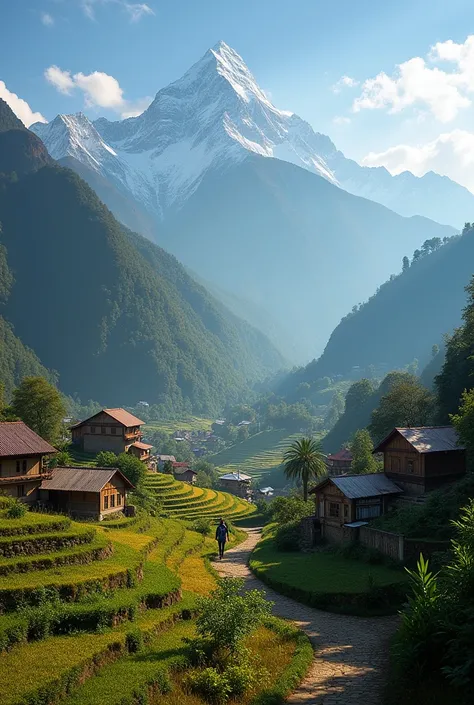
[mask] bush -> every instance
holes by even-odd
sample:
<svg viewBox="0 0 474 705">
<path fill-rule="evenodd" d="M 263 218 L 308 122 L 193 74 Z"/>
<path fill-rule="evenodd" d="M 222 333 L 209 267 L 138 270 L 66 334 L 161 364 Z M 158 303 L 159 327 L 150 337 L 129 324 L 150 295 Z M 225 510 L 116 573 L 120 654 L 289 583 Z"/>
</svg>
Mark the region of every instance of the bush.
<svg viewBox="0 0 474 705">
<path fill-rule="evenodd" d="M 230 666 L 226 669 L 225 674 L 229 687 L 231 697 L 240 698 L 255 685 L 258 675 L 254 668 L 248 663 L 243 663 L 239 665 Z"/>
<path fill-rule="evenodd" d="M 282 525 L 277 528 L 275 535 L 275 544 L 278 550 L 284 552 L 296 551 L 300 550 L 300 540 L 301 536 L 300 527 L 300 521 L 296 520 Z"/>
<path fill-rule="evenodd" d="M 231 689 L 226 675 L 221 673 L 216 669 L 212 667 L 208 667 L 201 671 L 189 674 L 186 680 L 187 687 L 194 693 L 200 696 L 213 705 L 221 705 L 227 702 L 231 693 Z"/>
<path fill-rule="evenodd" d="M 210 535 L 212 531 L 212 527 L 209 519 L 204 518 L 206 517 L 201 517 L 193 522 L 191 526 L 192 530 L 202 534 L 204 536 Z"/>
<path fill-rule="evenodd" d="M 269 504 L 269 508 L 268 512 L 271 514 L 272 520 L 280 524 L 284 524 L 295 521 L 298 521 L 307 516 L 314 515 L 314 503 L 310 501 L 305 502 L 301 497 L 295 496 L 289 497 L 278 497 L 272 500 Z"/>
<path fill-rule="evenodd" d="M 26 515 L 28 511 L 28 507 L 23 503 L 16 501 L 7 509 L 6 516 L 11 519 L 16 519 L 21 518 Z"/>
<path fill-rule="evenodd" d="M 134 630 L 127 633 L 125 638 L 125 642 L 126 648 L 129 653 L 135 653 L 142 650 L 143 646 L 143 633 L 139 630 Z"/>
</svg>

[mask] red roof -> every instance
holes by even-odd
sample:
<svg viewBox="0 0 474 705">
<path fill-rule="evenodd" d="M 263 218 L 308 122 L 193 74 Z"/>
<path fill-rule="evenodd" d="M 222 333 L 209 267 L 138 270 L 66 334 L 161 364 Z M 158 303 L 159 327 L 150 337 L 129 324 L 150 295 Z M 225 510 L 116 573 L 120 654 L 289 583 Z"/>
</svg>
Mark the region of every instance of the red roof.
<svg viewBox="0 0 474 705">
<path fill-rule="evenodd" d="M 185 462 L 172 462 L 173 469 L 174 468 L 189 468 L 189 463 Z"/>
<path fill-rule="evenodd" d="M 105 413 L 122 425 L 126 427 L 139 426 L 144 424 L 144 422 L 129 412 L 122 408 L 114 408 L 110 409 L 104 409 L 90 417 L 76 424 L 73 428 L 77 428 L 84 424 L 89 422 L 97 416 L 98 414 Z"/>
<path fill-rule="evenodd" d="M 31 455 L 40 455 L 52 453 L 57 453 L 56 449 L 38 435 L 21 420 L 16 422 L 0 422 L 0 457 Z"/>
<path fill-rule="evenodd" d="M 149 450 L 154 446 L 141 442 L 135 442 L 131 446 L 142 450 Z"/>
<path fill-rule="evenodd" d="M 342 449 L 336 453 L 328 456 L 328 460 L 343 461 L 352 461 L 352 455 L 349 449 L 344 448 Z"/>
</svg>

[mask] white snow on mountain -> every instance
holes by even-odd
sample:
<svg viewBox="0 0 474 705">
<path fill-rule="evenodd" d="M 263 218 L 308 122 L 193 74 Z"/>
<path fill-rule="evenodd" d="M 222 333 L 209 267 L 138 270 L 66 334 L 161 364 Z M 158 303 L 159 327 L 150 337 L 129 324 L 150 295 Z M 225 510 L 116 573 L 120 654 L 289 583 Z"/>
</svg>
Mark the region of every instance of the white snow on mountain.
<svg viewBox="0 0 474 705">
<path fill-rule="evenodd" d="M 112 181 L 117 187 L 130 194 L 157 218 L 164 218 L 169 209 L 178 210 L 196 189 L 208 169 L 225 170 L 245 159 L 250 153 L 291 162 L 320 176 L 352 193 L 377 201 L 404 215 L 418 214 L 459 226 L 474 210 L 474 196 L 454 182 L 434 174 L 419 178 L 409 173 L 393 176 L 384 168 L 362 167 L 339 152 L 328 137 L 314 131 L 310 125 L 293 113 L 277 109 L 260 88 L 241 57 L 224 42 L 219 42 L 178 80 L 158 92 L 152 104 L 140 116 L 115 122 L 101 118 L 92 123 L 83 114 L 59 116 L 49 124 L 36 123 L 30 127 L 44 142 L 53 158 L 72 156 Z"/>
</svg>

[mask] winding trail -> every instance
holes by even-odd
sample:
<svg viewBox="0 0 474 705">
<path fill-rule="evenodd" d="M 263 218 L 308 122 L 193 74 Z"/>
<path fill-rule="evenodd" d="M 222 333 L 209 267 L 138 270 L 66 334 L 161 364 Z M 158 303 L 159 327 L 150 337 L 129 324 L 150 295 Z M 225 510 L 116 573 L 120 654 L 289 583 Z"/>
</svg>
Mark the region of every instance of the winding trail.
<svg viewBox="0 0 474 705">
<path fill-rule="evenodd" d="M 315 650 L 315 658 L 307 676 L 296 691 L 289 697 L 288 702 L 297 705 L 382 705 L 382 689 L 385 681 L 389 642 L 397 623 L 397 617 L 363 618 L 334 614 L 306 606 L 276 592 L 267 586 L 263 586 L 269 600 L 274 602 L 273 612 L 278 616 L 291 620 L 309 636 Z M 248 538 L 236 548 L 227 551 L 223 560 L 214 562 L 214 566 L 221 576 L 244 578 L 247 589 L 262 588 L 262 583 L 251 572 L 247 564 L 251 552 L 261 537 L 261 529 L 247 529 Z"/>
</svg>

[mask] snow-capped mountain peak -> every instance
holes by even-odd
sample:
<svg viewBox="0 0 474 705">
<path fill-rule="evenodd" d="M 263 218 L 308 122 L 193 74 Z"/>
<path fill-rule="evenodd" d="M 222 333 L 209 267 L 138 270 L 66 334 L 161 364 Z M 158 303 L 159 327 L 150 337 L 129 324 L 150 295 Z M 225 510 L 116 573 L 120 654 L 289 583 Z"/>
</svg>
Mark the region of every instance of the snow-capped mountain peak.
<svg viewBox="0 0 474 705">
<path fill-rule="evenodd" d="M 352 193 L 377 201 L 405 215 L 421 214 L 445 222 L 454 222 L 433 197 L 432 189 L 448 190 L 451 202 L 455 191 L 460 202 L 471 203 L 473 196 L 459 185 L 438 176 L 419 179 L 411 174 L 392 176 L 384 169 L 362 167 L 339 152 L 327 136 L 315 132 L 309 124 L 292 112 L 276 108 L 259 85 L 240 55 L 221 40 L 210 49 L 180 78 L 158 92 L 150 106 L 139 116 L 114 122 L 101 118 L 92 123 L 83 114 L 59 116 L 49 124 L 37 123 L 30 127 L 45 143 L 53 158 L 72 156 L 109 179 L 144 205 L 155 217 L 164 218 L 169 209 L 178 210 L 197 188 L 208 171 L 214 169 L 223 172 L 246 159 L 252 153 L 293 163 L 320 176 Z M 456 207 L 453 202 L 452 211 L 465 210 Z"/>
</svg>

